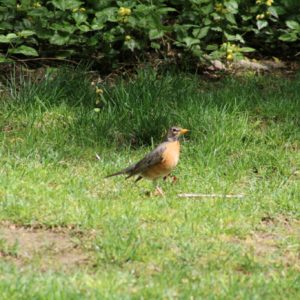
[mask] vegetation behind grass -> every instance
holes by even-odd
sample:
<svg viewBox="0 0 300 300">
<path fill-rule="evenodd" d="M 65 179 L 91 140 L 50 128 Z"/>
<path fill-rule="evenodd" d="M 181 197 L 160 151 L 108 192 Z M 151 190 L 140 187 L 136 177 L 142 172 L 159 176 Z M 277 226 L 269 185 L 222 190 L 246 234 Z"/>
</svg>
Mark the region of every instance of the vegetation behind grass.
<svg viewBox="0 0 300 300">
<path fill-rule="evenodd" d="M 102 83 L 97 86 L 104 91 L 97 94 L 84 72 L 62 69 L 58 72 L 48 72 L 44 78 L 38 81 L 20 78 L 18 86 L 12 81 L 1 97 L 2 107 L 0 114 L 1 140 L 0 219 L 16 226 L 28 226 L 35 232 L 42 231 L 46 236 L 51 228 L 67 231 L 77 248 L 89 257 L 85 263 L 67 268 L 52 265 L 53 257 L 67 255 L 63 252 L 55 252 L 51 245 L 26 256 L 26 245 L 13 242 L 7 246 L 0 233 L 0 253 L 4 258 L 0 264 L 0 293 L 4 299 L 35 298 L 39 299 L 126 298 L 197 298 L 226 299 L 239 298 L 294 299 L 299 296 L 299 195 L 300 85 L 299 74 L 291 79 L 257 76 L 227 78 L 213 82 L 189 74 L 165 72 L 158 73 L 150 69 L 141 70 L 134 76 L 117 80 L 114 84 Z M 143 192 L 153 187 L 147 182 L 141 182 L 137 185 L 120 177 L 104 180 L 104 176 L 140 158 L 162 139 L 166 129 L 172 125 L 180 125 L 192 130 L 182 144 L 182 154 L 179 166 L 174 173 L 179 178 L 176 184 L 162 183 L 166 196 L 162 198 L 149 198 Z M 177 194 L 182 192 L 221 193 L 244 193 L 244 199 L 179 199 Z M 96 152 L 101 159 L 96 160 Z"/>
<path fill-rule="evenodd" d="M 116 67 L 120 63 L 130 64 L 138 58 L 144 60 L 150 57 L 164 58 L 173 63 L 189 61 L 194 57 L 195 64 L 199 63 L 203 64 L 215 59 L 222 59 L 230 62 L 243 58 L 243 54 L 255 51 L 260 55 L 279 56 L 285 59 L 296 56 L 299 51 L 300 25 L 299 0 L 238 0 L 168 1 L 164 0 L 156 1 L 94 1 L 61 0 L 35 1 L 28 0 L 19 2 L 12 0 L 5 0 L 0 3 L 1 18 L 0 23 L 0 61 L 9 61 L 23 57 L 41 57 L 50 61 L 54 59 L 66 59 L 70 60 L 91 59 L 106 71 Z"/>
</svg>

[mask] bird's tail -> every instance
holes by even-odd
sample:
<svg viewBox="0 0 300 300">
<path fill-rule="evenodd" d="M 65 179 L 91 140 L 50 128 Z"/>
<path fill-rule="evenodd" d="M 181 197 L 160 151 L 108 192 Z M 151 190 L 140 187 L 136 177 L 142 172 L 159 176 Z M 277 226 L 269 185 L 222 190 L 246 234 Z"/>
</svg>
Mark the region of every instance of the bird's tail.
<svg viewBox="0 0 300 300">
<path fill-rule="evenodd" d="M 126 178 L 126 179 L 136 174 L 133 171 L 135 167 L 135 165 L 132 165 L 115 173 L 111 174 L 107 176 L 104 177 L 107 178 L 115 176 L 127 174 L 129 176 L 127 177 Z"/>
<path fill-rule="evenodd" d="M 107 178 L 120 175 L 127 173 L 123 170 L 120 171 L 109 175 L 108 175 L 103 178 Z"/>
</svg>

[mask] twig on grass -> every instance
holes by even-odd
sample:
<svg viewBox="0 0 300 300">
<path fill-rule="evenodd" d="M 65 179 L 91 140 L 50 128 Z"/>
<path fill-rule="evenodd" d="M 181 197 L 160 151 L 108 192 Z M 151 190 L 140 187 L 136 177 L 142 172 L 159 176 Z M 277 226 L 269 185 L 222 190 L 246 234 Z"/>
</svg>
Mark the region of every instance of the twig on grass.
<svg viewBox="0 0 300 300">
<path fill-rule="evenodd" d="M 244 195 L 242 194 L 210 194 L 192 193 L 184 193 L 182 194 L 178 194 L 177 196 L 181 198 L 244 198 Z"/>
</svg>

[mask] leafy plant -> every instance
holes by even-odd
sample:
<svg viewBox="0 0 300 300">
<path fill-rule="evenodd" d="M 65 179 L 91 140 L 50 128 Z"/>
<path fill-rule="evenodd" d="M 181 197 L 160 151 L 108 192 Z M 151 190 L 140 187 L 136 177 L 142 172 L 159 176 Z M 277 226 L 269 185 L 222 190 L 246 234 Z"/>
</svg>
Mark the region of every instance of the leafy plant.
<svg viewBox="0 0 300 300">
<path fill-rule="evenodd" d="M 292 20 L 288 20 L 290 21 L 286 21 L 286 23 L 287 29 L 281 31 L 285 32 L 279 37 L 280 40 L 288 42 L 294 42 L 300 39 L 300 23 L 296 21 Z"/>
<path fill-rule="evenodd" d="M 93 1 L 65 0 L 34 1 L 30 0 L 0 0 L 0 61 L 5 61 L 11 57 L 18 56 L 37 57 L 35 56 L 66 58 L 71 57 L 75 59 L 88 58 L 113 65 L 115 62 L 128 60 L 134 54 L 149 52 L 156 52 L 165 57 L 176 56 L 180 52 L 187 56 L 191 55 L 203 61 L 209 59 L 223 58 L 229 61 L 242 58 L 245 53 L 256 51 L 273 54 L 280 49 L 288 49 L 290 53 L 296 53 L 300 46 L 296 43 L 299 39 L 300 5 L 296 0 L 255 0 L 191 0 L 183 1 L 167 0 L 145 1 L 130 0 L 126 1 L 107 0 L 97 2 Z"/>
</svg>

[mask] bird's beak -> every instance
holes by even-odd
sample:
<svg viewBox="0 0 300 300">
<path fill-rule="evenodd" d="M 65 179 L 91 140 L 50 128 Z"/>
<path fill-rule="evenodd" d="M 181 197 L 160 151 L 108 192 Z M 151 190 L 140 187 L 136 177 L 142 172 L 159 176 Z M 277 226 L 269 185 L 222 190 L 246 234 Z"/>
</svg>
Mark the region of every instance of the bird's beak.
<svg viewBox="0 0 300 300">
<path fill-rule="evenodd" d="M 180 132 L 180 134 L 185 134 L 190 131 L 187 129 L 181 129 Z"/>
</svg>

